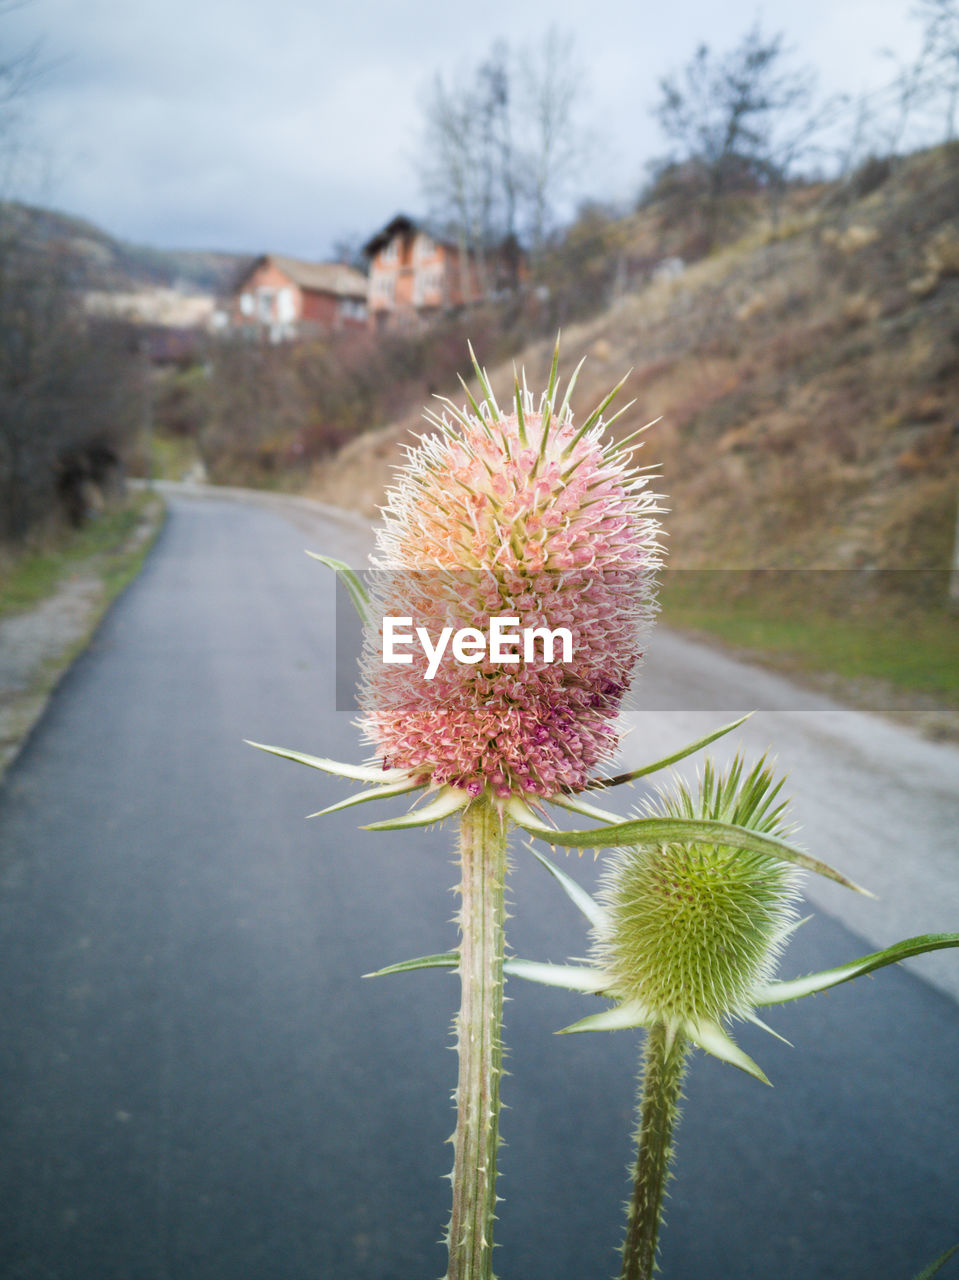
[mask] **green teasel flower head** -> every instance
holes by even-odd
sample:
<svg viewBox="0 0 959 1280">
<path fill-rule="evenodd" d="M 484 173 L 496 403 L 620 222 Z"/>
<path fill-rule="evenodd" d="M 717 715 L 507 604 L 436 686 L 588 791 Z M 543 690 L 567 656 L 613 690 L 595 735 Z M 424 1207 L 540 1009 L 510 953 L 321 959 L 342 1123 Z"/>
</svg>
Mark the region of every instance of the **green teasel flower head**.
<svg viewBox="0 0 959 1280">
<path fill-rule="evenodd" d="M 595 956 L 619 996 L 644 1008 L 654 1017 L 676 1027 L 749 1016 L 756 993 L 771 980 L 780 954 L 797 921 L 798 873 L 786 862 L 758 853 L 696 841 L 670 841 L 656 846 L 618 848 L 607 862 L 598 899 L 606 910 L 593 931 Z M 783 785 L 763 758 L 744 779 L 742 757 L 738 757 L 725 774 L 718 774 L 708 761 L 695 792 L 680 782 L 645 806 L 645 814 L 682 819 L 721 821 L 782 840 L 795 829 L 785 816 L 786 804 L 777 800 Z"/>
</svg>

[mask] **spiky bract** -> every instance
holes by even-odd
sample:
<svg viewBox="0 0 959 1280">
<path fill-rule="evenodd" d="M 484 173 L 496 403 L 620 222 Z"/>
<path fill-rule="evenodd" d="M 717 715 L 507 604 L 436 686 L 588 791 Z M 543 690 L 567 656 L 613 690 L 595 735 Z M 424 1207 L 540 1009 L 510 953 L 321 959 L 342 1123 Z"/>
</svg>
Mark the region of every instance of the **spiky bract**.
<svg viewBox="0 0 959 1280">
<path fill-rule="evenodd" d="M 503 666 L 484 659 L 470 666 L 447 652 L 433 679 L 425 679 L 426 657 L 415 647 L 410 665 L 384 665 L 380 631 L 367 630 L 361 705 L 366 736 L 393 767 L 407 770 L 429 786 L 448 785 L 501 799 L 518 793 L 544 797 L 583 786 L 598 761 L 607 758 L 616 745 L 615 718 L 640 653 L 641 633 L 654 615 L 654 574 L 660 563 L 656 498 L 645 487 L 649 478 L 631 465 L 631 451 L 603 441 L 604 424 L 598 411 L 577 432 L 566 400 L 556 409 L 555 366 L 549 389 L 536 406 L 529 392 L 517 390 L 513 413 L 502 414 L 492 397 L 434 421 L 440 431 L 413 448 L 384 509 L 373 595 L 373 617 L 405 616 L 435 637 L 447 626 L 488 631 L 491 616 L 519 618 L 519 628 L 566 628 L 572 633 L 572 661 L 533 661 Z"/>
<path fill-rule="evenodd" d="M 787 864 L 741 850 L 694 843 L 672 843 L 653 848 L 618 849 L 607 866 L 600 897 L 607 910 L 607 921 L 595 931 L 596 954 L 620 996 L 637 1001 L 654 1017 L 674 1026 L 698 1024 L 750 1013 L 753 994 L 771 978 L 775 962 L 795 920 L 796 874 Z M 737 759 L 725 776 L 718 776 L 708 763 L 696 794 L 681 784 L 646 807 L 648 813 L 674 817 L 714 819 L 782 837 L 791 830 L 776 799 L 782 783 L 776 782 L 763 759 L 743 781 L 741 759 Z"/>
</svg>

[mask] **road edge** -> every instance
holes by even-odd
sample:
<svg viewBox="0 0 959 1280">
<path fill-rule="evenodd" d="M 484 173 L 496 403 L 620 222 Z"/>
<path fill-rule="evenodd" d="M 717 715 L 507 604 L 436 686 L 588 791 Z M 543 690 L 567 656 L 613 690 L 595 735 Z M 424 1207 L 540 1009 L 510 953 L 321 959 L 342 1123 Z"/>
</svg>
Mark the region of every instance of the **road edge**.
<svg viewBox="0 0 959 1280">
<path fill-rule="evenodd" d="M 16 619 L 35 618 L 44 610 L 56 609 L 57 603 L 70 595 L 73 618 L 61 639 L 53 641 L 47 651 L 34 661 L 24 664 L 24 686 L 5 695 L 0 715 L 0 786 L 43 715 L 56 689 L 79 656 L 87 649 L 109 609 L 140 574 L 166 520 L 166 505 L 158 492 L 155 504 L 146 508 L 135 530 L 117 549 L 129 558 L 118 586 L 112 587 L 99 572 L 80 570 L 59 583 L 53 592 Z"/>
</svg>

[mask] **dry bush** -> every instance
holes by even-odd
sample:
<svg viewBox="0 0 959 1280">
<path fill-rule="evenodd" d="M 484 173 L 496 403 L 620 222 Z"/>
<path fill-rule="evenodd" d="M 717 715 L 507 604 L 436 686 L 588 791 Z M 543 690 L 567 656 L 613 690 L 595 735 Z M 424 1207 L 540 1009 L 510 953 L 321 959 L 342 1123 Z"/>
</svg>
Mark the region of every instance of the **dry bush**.
<svg viewBox="0 0 959 1280">
<path fill-rule="evenodd" d="M 27 250 L 4 226 L 0 226 L 0 540 L 20 543 L 45 524 L 65 518 L 76 525 L 100 507 L 105 493 L 118 482 L 141 412 L 140 362 L 125 327 L 92 323 L 84 317 L 64 263 L 54 251 Z"/>
<path fill-rule="evenodd" d="M 274 345 L 265 342 L 227 341 L 212 352 L 208 385 L 202 390 L 206 423 L 198 441 L 208 476 L 219 483 L 302 486 L 314 465 L 351 441 L 419 408 L 435 394 L 454 387 L 456 371 L 462 370 L 469 340 L 481 359 L 495 359 L 523 344 L 523 327 L 503 328 L 503 312 L 473 312 L 468 323 L 460 319 L 447 320 L 421 332 L 341 334 L 308 342 Z"/>
</svg>

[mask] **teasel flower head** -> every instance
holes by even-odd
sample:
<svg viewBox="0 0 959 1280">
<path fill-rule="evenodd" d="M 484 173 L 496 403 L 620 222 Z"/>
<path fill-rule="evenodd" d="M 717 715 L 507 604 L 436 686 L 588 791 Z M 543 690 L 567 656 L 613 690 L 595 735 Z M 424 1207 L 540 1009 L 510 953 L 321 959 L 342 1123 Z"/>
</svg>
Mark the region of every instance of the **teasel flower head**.
<svg viewBox="0 0 959 1280">
<path fill-rule="evenodd" d="M 693 788 L 678 778 L 655 794 L 632 818 L 589 831 L 552 831 L 527 819 L 520 824 L 530 833 L 559 845 L 610 849 L 595 898 L 534 848 L 534 853 L 590 921 L 591 959 L 560 966 L 513 959 L 509 971 L 530 980 L 607 997 L 615 1004 L 566 1028 L 567 1032 L 608 1031 L 636 1027 L 664 1030 L 667 1045 L 691 1043 L 768 1083 L 760 1067 L 735 1043 L 725 1024 L 744 1018 L 770 1032 L 755 1010 L 810 995 L 911 955 L 957 943 L 944 934 L 912 939 L 839 968 L 786 981 L 775 979 L 779 958 L 796 926 L 801 871 L 813 872 L 864 895 L 873 896 L 849 878 L 792 843 L 794 828 L 780 795 L 786 778 L 778 778 L 764 756 L 746 773 L 741 755 L 721 773 L 707 760 Z M 609 785 L 630 781 L 687 756 L 737 727 L 740 719 L 652 766 L 607 781 Z"/>
<path fill-rule="evenodd" d="M 410 450 L 382 514 L 360 697 L 365 735 L 383 760 L 429 788 L 452 788 L 464 802 L 483 793 L 500 803 L 513 796 L 539 800 L 580 790 L 617 744 L 615 721 L 641 653 L 642 639 L 655 614 L 655 573 L 662 563 L 657 498 L 648 488 L 649 474 L 632 465 L 636 443 L 609 441 L 603 415 L 618 387 L 578 426 L 569 405 L 575 373 L 559 403 L 555 353 L 548 386 L 538 398 L 516 379 L 513 404 L 501 411 L 484 372 L 476 366 L 483 397 L 429 416 L 436 431 Z M 406 617 L 434 638 L 446 628 L 488 630 L 490 617 L 514 618 L 516 631 L 567 629 L 572 651 L 548 662 L 545 650 L 507 664 L 492 661 L 489 653 L 464 663 L 449 648 L 430 677 L 428 657 L 414 645 L 408 664 L 384 664 L 381 621 L 385 616 Z"/>
<path fill-rule="evenodd" d="M 594 842 L 611 848 L 594 899 L 542 856 L 536 853 L 591 921 L 592 951 L 590 962 L 560 967 L 518 962 L 517 972 L 530 979 L 607 996 L 615 1001 L 614 1007 L 576 1022 L 568 1031 L 612 1030 L 629 1027 L 664 1028 L 669 1042 L 690 1042 L 766 1081 L 761 1069 L 734 1043 L 724 1023 L 743 1018 L 762 1026 L 754 1007 L 776 1001 L 774 974 L 780 954 L 796 926 L 799 868 L 817 872 L 855 889 L 855 883 L 786 841 L 794 829 L 779 798 L 783 784 L 763 757 L 746 775 L 739 755 L 723 774 L 707 761 L 694 789 L 679 780 L 658 792 L 633 819 L 595 833 Z M 553 837 L 558 843 L 583 845 L 589 834 L 558 832 Z"/>
<path fill-rule="evenodd" d="M 606 912 L 594 930 L 594 956 L 621 997 L 668 1025 L 693 1027 L 751 1015 L 753 998 L 772 978 L 779 955 L 795 924 L 798 877 L 794 867 L 776 858 L 720 844 L 677 839 L 654 846 L 620 848 L 608 859 L 598 898 Z M 723 822 L 782 840 L 791 834 L 785 803 L 776 803 L 782 786 L 762 759 L 744 779 L 741 758 L 722 776 L 708 762 L 695 792 L 682 783 L 663 791 L 643 809 L 647 816 Z"/>
</svg>

